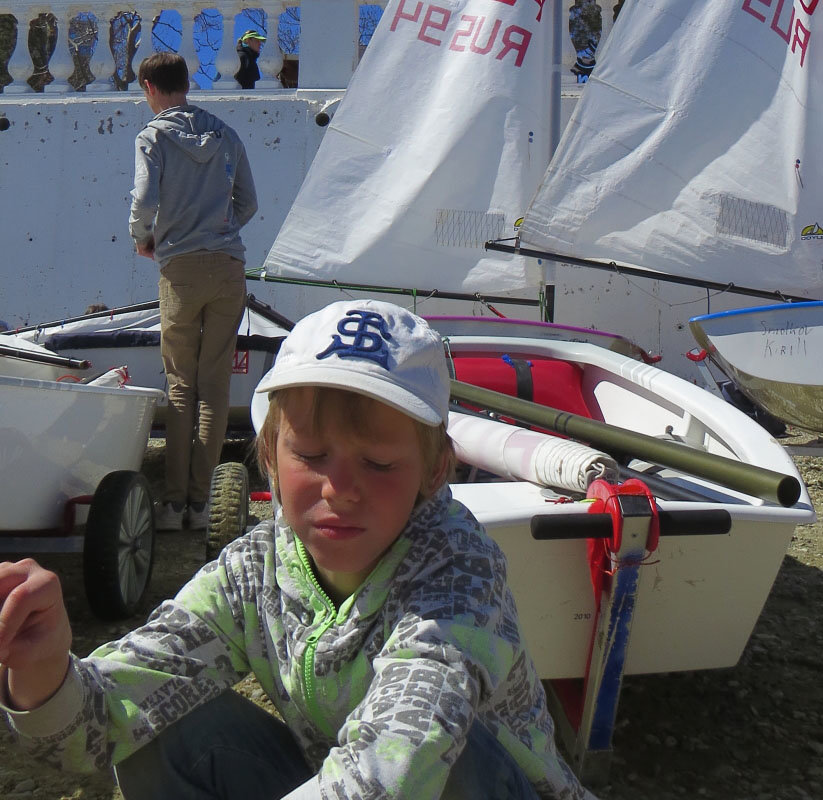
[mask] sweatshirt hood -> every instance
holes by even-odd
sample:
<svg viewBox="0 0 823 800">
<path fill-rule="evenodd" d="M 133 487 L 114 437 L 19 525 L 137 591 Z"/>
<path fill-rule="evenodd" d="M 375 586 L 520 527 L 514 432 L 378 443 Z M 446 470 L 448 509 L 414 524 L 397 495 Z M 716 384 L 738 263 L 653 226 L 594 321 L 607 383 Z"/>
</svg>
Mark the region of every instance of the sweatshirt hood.
<svg viewBox="0 0 823 800">
<path fill-rule="evenodd" d="M 220 149 L 225 126 L 222 121 L 210 113 L 200 108 L 186 105 L 174 107 L 163 111 L 148 123 L 147 127 L 152 128 L 172 142 L 195 161 L 202 163 L 209 161 Z"/>
</svg>

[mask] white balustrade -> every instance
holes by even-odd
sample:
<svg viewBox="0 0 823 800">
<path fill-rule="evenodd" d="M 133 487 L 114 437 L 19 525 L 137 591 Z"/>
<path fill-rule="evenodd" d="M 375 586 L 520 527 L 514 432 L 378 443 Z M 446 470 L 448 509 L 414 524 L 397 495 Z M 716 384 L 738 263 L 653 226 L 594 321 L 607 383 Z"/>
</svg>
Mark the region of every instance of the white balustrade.
<svg viewBox="0 0 823 800">
<path fill-rule="evenodd" d="M 94 80 L 86 86 L 86 92 L 103 92 L 113 89 L 114 59 L 110 49 L 111 22 L 119 12 L 136 12 L 141 18 L 141 40 L 130 65 L 136 73 L 142 59 L 152 52 L 152 22 L 163 9 L 177 10 L 181 13 L 182 35 L 179 51 L 186 59 L 192 79 L 192 88 L 198 88 L 196 75 L 200 64 L 194 39 L 194 19 L 205 8 L 216 8 L 222 16 L 222 40 L 217 51 L 216 66 L 221 78 L 213 83 L 213 91 L 238 89 L 233 76 L 239 66 L 234 33 L 235 17 L 245 9 L 263 9 L 266 15 L 267 40 L 263 45 L 258 63 L 261 74 L 256 90 L 278 89 L 282 86 L 276 78 L 283 66 L 283 55 L 278 44 L 278 23 L 280 15 L 287 7 L 300 6 L 301 14 L 299 84 L 301 88 L 344 88 L 358 61 L 358 7 L 364 0 L 226 0 L 222 4 L 209 0 L 186 2 L 171 0 L 17 0 L 0 0 L 0 14 L 11 14 L 17 21 L 17 41 L 6 66 L 14 82 L 3 88 L 3 94 L 30 93 L 32 89 L 27 82 L 35 70 L 28 46 L 30 22 L 43 13 L 51 13 L 57 18 L 57 43 L 48 65 L 53 82 L 45 87 L 46 92 L 73 92 L 67 80 L 75 68 L 69 34 L 70 19 L 83 12 L 93 14 L 97 22 L 97 40 L 89 64 Z M 578 81 L 572 71 L 577 55 L 569 34 L 569 20 L 586 6 L 599 6 L 602 26 L 596 57 L 612 27 L 615 0 L 553 0 L 562 4 L 562 83 L 567 86 Z M 369 4 L 385 6 L 388 0 L 365 0 Z M 128 88 L 131 92 L 140 90 L 134 80 Z M 550 16 L 548 1 L 542 16 Z"/>
<path fill-rule="evenodd" d="M 284 60 L 282 51 L 278 43 L 278 28 L 280 15 L 285 9 L 287 5 L 298 5 L 288 0 L 278 1 L 266 0 L 259 4 L 266 14 L 267 40 L 263 45 L 257 62 L 261 77 L 256 84 L 256 89 L 281 89 L 282 85 L 278 77 L 283 67 Z M 235 53 L 235 62 L 237 58 Z"/>
<path fill-rule="evenodd" d="M 221 45 L 218 51 L 215 65 L 219 75 L 218 80 L 214 82 L 213 89 L 231 90 L 239 88 L 239 85 L 233 76 L 238 69 L 239 65 L 234 34 L 235 17 L 241 12 L 241 3 L 236 1 L 228 3 L 224 2 L 220 8 L 223 15 L 223 25 Z"/>
<path fill-rule="evenodd" d="M 199 61 L 194 40 L 194 18 L 204 10 L 208 5 L 201 3 L 193 3 L 183 8 L 179 9 L 181 14 L 181 43 L 178 53 L 185 58 L 188 66 L 192 90 L 201 88 L 196 75 L 199 65 Z"/>
<path fill-rule="evenodd" d="M 47 9 L 56 16 L 57 35 L 55 49 L 48 63 L 48 68 L 54 80 L 43 88 L 45 93 L 66 93 L 73 90 L 67 80 L 74 70 L 74 63 L 71 53 L 69 34 L 70 19 L 76 14 L 76 5 L 60 2 L 52 2 Z"/>
<path fill-rule="evenodd" d="M 32 75 L 34 67 L 28 49 L 29 15 L 20 11 L 19 7 L 14 7 L 10 4 L 0 4 L 0 14 L 7 14 L 13 16 L 17 22 L 17 35 L 15 48 L 11 55 L 7 67 L 8 71 L 14 81 L 3 89 L 4 94 L 16 94 L 29 93 L 33 91 L 26 80 Z"/>
<path fill-rule="evenodd" d="M 263 45 L 258 61 L 258 67 L 262 78 L 256 82 L 256 89 L 282 89 L 282 83 L 278 77 L 284 65 L 284 55 L 278 43 L 276 35 L 272 35 Z"/>
<path fill-rule="evenodd" d="M 167 4 L 157 0 L 143 0 L 143 2 L 133 2 L 130 7 L 124 8 L 120 2 L 118 10 L 133 10 L 140 18 L 140 37 L 131 62 L 132 71 L 137 75 L 141 61 L 153 53 L 152 42 L 152 30 L 155 19 Z M 128 92 L 141 92 L 138 80 L 129 81 Z M 185 7 L 181 12 L 181 16 L 185 16 Z M 191 60 L 187 58 L 188 63 L 191 68 Z M 105 38 L 108 40 L 108 33 Z"/>
<path fill-rule="evenodd" d="M 115 4 L 97 3 L 92 10 L 96 20 L 97 34 L 97 41 L 90 62 L 90 69 L 95 79 L 85 87 L 86 92 L 108 92 L 114 89 L 112 80 L 113 62 L 109 44 L 109 33 L 112 20 L 117 12 Z"/>
</svg>

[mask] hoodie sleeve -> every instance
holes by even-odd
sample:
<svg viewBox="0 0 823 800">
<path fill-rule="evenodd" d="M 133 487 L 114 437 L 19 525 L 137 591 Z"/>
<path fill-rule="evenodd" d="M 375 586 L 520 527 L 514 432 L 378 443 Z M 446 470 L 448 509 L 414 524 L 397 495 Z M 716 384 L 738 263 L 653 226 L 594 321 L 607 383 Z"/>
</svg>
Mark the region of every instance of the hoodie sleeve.
<svg viewBox="0 0 823 800">
<path fill-rule="evenodd" d="M 134 187 L 131 193 L 132 199 L 129 222 L 130 234 L 136 245 L 144 244 L 154 239 L 154 226 L 159 204 L 160 178 L 162 171 L 162 153 L 156 142 L 145 128 L 135 139 L 135 164 Z"/>
<path fill-rule="evenodd" d="M 247 223 L 254 215 L 258 207 L 256 193 L 250 164 L 244 147 L 241 145 L 233 191 L 232 199 L 235 218 L 241 227 Z"/>
<path fill-rule="evenodd" d="M 5 711 L 11 727 L 17 734 L 20 743 L 33 757 L 62 770 L 84 773 L 105 769 L 127 757 L 189 711 L 214 698 L 247 674 L 250 669 L 244 648 L 242 617 L 244 587 L 230 566 L 225 550 L 218 561 L 205 565 L 179 593 L 177 599 L 165 602 L 152 613 L 146 624 L 115 642 L 104 644 L 83 660 L 74 656 L 64 684 L 53 697 L 37 709 L 26 712 Z"/>
</svg>

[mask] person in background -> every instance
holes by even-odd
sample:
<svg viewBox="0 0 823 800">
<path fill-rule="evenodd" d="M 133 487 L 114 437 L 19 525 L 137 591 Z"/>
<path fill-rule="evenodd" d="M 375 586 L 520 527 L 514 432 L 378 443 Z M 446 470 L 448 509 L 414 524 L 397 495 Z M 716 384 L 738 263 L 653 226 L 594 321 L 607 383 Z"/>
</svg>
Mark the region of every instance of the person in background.
<svg viewBox="0 0 823 800">
<path fill-rule="evenodd" d="M 251 29 L 245 32 L 238 40 L 236 49 L 240 60 L 240 68 L 233 76 L 243 89 L 254 89 L 256 82 L 261 77 L 257 63 L 262 44 L 267 38 L 255 30 Z"/>
<path fill-rule="evenodd" d="M 449 374 L 442 339 L 424 320 L 399 306 L 377 300 L 339 301 L 301 319 L 285 339 L 273 367 L 256 389 L 269 397 L 268 413 L 258 435 L 258 455 L 278 501 L 277 515 L 231 543 L 140 628 L 80 659 L 69 652 L 71 636 L 57 576 L 28 561 L 0 565 L 0 698 L 19 740 L 35 757 L 68 770 L 106 769 L 112 762 L 125 800 L 235 800 L 362 798 L 412 800 L 594 800 L 556 750 L 545 694 L 523 637 L 502 551 L 466 507 L 453 498 L 448 481 L 456 457 L 446 426 L 449 410 Z M 229 688 L 252 671 L 280 716 L 271 715 Z"/>
<path fill-rule="evenodd" d="M 205 529 L 209 517 L 208 500 L 212 472 L 218 463 L 227 426 L 230 384 L 238 325 L 244 309 L 246 293 L 244 248 L 239 231 L 258 210 L 255 188 L 245 148 L 235 131 L 210 113 L 187 102 L 189 79 L 186 61 L 176 53 L 157 52 L 142 61 L 137 78 L 154 117 L 136 137 L 135 177 L 129 226 L 138 254 L 157 260 L 160 269 L 159 290 L 161 325 L 161 353 L 168 384 L 165 460 L 165 489 L 156 519 L 157 530 L 180 530 L 186 513 L 191 529 Z"/>
</svg>

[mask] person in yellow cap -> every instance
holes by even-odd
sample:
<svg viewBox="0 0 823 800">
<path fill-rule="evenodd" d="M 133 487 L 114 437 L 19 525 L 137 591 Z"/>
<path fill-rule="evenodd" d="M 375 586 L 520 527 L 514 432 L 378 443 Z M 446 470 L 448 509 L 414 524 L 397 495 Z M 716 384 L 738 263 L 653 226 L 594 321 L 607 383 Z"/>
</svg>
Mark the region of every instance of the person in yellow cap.
<svg viewBox="0 0 823 800">
<path fill-rule="evenodd" d="M 253 29 L 249 29 L 238 40 L 236 49 L 240 60 L 240 68 L 233 76 L 243 89 L 253 89 L 260 76 L 257 60 L 259 56 L 262 43 L 266 41 L 266 36 Z"/>
</svg>

